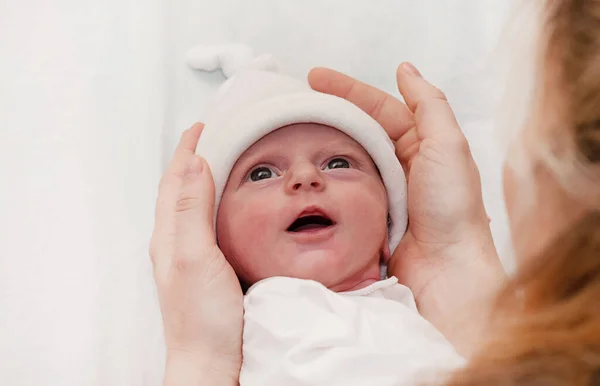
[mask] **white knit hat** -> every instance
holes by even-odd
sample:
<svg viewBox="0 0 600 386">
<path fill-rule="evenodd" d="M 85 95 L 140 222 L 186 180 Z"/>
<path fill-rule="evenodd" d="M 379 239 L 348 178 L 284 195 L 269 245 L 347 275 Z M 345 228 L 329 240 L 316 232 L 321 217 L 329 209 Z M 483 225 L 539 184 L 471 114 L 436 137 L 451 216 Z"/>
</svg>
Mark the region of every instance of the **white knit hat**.
<svg viewBox="0 0 600 386">
<path fill-rule="evenodd" d="M 380 125 L 360 108 L 341 98 L 317 92 L 311 89 L 308 84 L 276 72 L 279 66 L 271 56 L 254 57 L 252 50 L 247 46 L 234 45 L 230 46 L 201 46 L 193 48 L 188 54 L 188 64 L 195 69 L 210 71 L 220 68 L 229 79 L 221 86 L 205 121 L 205 126 L 195 152 L 205 158 L 211 169 L 215 183 L 216 201 L 215 216 L 230 173 L 238 158 L 253 144 L 266 135 L 282 127 L 297 123 L 315 123 L 325 125 L 339 130 L 352 138 L 368 152 L 379 170 L 388 195 L 390 220 L 389 246 L 392 254 L 405 232 L 407 225 L 406 182 L 403 170 L 395 154 L 393 143 Z"/>
</svg>

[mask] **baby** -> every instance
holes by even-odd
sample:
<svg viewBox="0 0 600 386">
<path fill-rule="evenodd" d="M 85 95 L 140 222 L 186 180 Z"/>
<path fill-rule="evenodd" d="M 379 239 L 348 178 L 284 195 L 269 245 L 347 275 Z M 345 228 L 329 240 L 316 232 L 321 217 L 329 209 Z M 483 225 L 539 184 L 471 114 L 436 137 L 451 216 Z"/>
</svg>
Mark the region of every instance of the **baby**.
<svg viewBox="0 0 600 386">
<path fill-rule="evenodd" d="M 281 128 L 265 136 L 248 148 L 237 161 L 230 174 L 218 211 L 217 228 L 219 246 L 234 268 L 243 284 L 251 285 L 269 277 L 283 276 L 314 280 L 337 292 L 350 291 L 366 287 L 380 280 L 380 264 L 387 262 L 389 255 L 387 217 L 388 213 L 386 190 L 377 168 L 366 151 L 354 140 L 339 130 L 316 123 L 298 123 Z"/>
<path fill-rule="evenodd" d="M 439 333 L 419 315 L 411 292 L 394 278 L 385 278 L 382 270 L 407 228 L 406 181 L 390 140 L 378 123 L 360 109 L 343 99 L 315 92 L 304 83 L 277 73 L 254 69 L 250 67 L 239 71 L 224 84 L 208 119 L 197 149 L 210 165 L 216 183 L 216 232 L 218 244 L 247 290 L 244 301 L 243 364 L 240 376 L 240 385 L 403 385 L 438 380 L 436 373 L 462 365 L 463 361 Z"/>
</svg>

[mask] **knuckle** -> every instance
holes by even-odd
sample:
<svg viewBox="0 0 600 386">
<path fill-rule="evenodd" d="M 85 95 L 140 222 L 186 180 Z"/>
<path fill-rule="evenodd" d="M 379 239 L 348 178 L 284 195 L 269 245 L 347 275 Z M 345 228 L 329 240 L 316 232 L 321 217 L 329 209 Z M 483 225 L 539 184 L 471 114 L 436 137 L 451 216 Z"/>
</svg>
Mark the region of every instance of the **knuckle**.
<svg viewBox="0 0 600 386">
<path fill-rule="evenodd" d="M 380 116 L 384 106 L 388 102 L 389 96 L 385 95 L 383 97 L 376 99 L 374 104 L 373 105 L 369 110 L 370 111 L 366 111 L 369 115 L 375 119 L 376 119 Z"/>
<path fill-rule="evenodd" d="M 175 207 L 175 212 L 179 213 L 180 212 L 185 212 L 193 209 L 198 207 L 200 204 L 200 198 L 186 195 L 184 196 L 180 196 L 177 200 Z"/>
<path fill-rule="evenodd" d="M 468 155 L 470 154 L 470 147 L 469 143 L 467 139 L 464 135 L 457 135 L 453 137 L 453 138 L 450 145 L 455 149 L 455 151 Z"/>
<path fill-rule="evenodd" d="M 432 85 L 432 97 L 435 99 L 437 99 L 447 103 L 448 101 L 448 99 L 446 95 L 442 90 L 437 87 Z"/>
<path fill-rule="evenodd" d="M 445 112 L 451 109 L 449 104 L 447 100 L 442 97 L 431 97 L 433 98 L 424 99 L 417 102 L 415 109 L 415 113 L 421 117 L 433 114 L 439 113 L 440 111 Z"/>
<path fill-rule="evenodd" d="M 347 90 L 344 91 L 346 92 L 341 93 L 341 97 L 345 99 L 349 100 L 356 91 L 356 90 L 357 83 L 355 82 L 352 83 L 351 83 Z"/>
<path fill-rule="evenodd" d="M 160 271 L 160 275 L 163 279 L 174 278 L 183 273 L 193 271 L 198 265 L 198 255 L 185 248 L 180 247 L 170 248 L 169 249 L 161 248 L 160 244 L 155 243 L 150 246 L 150 255 L 155 271 L 157 268 L 157 264 L 160 260 L 164 260 L 163 264 L 159 265 L 163 268 L 158 267 Z"/>
<path fill-rule="evenodd" d="M 218 260 L 212 252 L 212 248 L 208 246 L 202 247 L 198 246 L 194 248 L 177 248 L 171 260 L 171 266 L 176 272 L 185 273 L 193 273 L 195 277 L 199 278 L 207 275 L 207 273 L 214 270 L 214 263 Z M 208 277 L 212 276 L 215 273 L 210 273 Z"/>
<path fill-rule="evenodd" d="M 178 272 L 180 273 L 192 271 L 198 266 L 200 259 L 200 251 L 192 246 L 181 243 L 176 243 L 174 248 L 171 251 L 168 264 L 173 272 Z"/>
<path fill-rule="evenodd" d="M 178 251 L 174 256 L 171 263 L 172 267 L 177 271 L 184 272 L 193 270 L 198 264 L 198 260 L 194 256 L 188 252 L 182 251 Z"/>
</svg>

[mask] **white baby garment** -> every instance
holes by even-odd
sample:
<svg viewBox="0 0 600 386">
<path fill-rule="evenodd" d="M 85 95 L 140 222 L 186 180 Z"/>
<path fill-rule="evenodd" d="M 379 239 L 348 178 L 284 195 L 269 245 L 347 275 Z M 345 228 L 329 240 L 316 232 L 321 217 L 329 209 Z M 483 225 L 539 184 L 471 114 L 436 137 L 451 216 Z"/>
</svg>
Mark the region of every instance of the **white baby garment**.
<svg viewBox="0 0 600 386">
<path fill-rule="evenodd" d="M 418 314 L 412 292 L 393 277 L 353 292 L 335 293 L 316 281 L 280 277 L 274 277 L 259 282 L 248 290 L 244 302 L 243 364 L 240 376 L 240 386 L 349 385 L 414 385 L 442 381 L 446 373 L 463 365 L 464 360 L 435 328 Z"/>
</svg>

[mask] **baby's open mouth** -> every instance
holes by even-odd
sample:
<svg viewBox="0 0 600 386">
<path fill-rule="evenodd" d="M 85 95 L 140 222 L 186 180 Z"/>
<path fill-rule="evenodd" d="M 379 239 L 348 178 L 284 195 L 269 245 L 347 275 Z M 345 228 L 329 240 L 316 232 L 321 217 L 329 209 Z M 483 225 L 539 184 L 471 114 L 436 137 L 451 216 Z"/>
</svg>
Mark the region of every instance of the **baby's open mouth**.
<svg viewBox="0 0 600 386">
<path fill-rule="evenodd" d="M 322 215 L 309 215 L 300 217 L 293 222 L 287 229 L 288 232 L 299 232 L 318 229 L 326 228 L 334 225 L 333 221 L 327 217 Z"/>
</svg>

